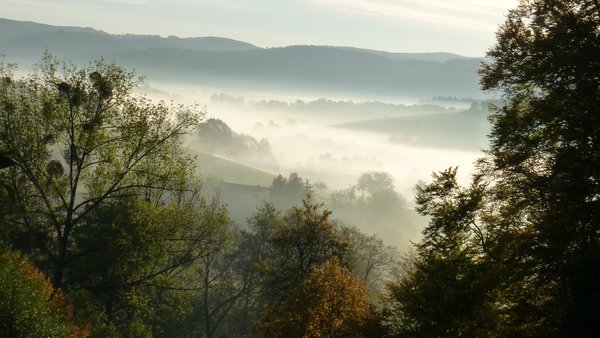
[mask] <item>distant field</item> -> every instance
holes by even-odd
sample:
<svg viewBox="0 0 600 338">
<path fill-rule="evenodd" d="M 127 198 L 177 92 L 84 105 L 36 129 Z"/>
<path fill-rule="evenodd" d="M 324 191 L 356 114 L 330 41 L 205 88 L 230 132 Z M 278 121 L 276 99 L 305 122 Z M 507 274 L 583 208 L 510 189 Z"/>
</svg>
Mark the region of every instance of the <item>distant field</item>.
<svg viewBox="0 0 600 338">
<path fill-rule="evenodd" d="M 400 117 L 373 119 L 340 124 L 329 126 L 335 128 L 364 131 L 389 135 L 389 143 L 395 143 L 420 146 L 462 149 L 478 149 L 487 147 L 487 140 L 486 136 L 489 132 L 489 124 L 486 119 L 487 113 L 482 111 L 475 112 L 468 111 L 459 113 L 422 114 Z"/>
<path fill-rule="evenodd" d="M 197 172 L 203 176 L 212 176 L 221 179 L 225 182 L 232 183 L 255 186 L 257 185 L 270 187 L 273 179 L 276 175 L 271 173 L 254 168 L 238 163 L 211 155 L 203 153 L 196 152 L 192 150 L 192 153 L 197 156 Z"/>
</svg>

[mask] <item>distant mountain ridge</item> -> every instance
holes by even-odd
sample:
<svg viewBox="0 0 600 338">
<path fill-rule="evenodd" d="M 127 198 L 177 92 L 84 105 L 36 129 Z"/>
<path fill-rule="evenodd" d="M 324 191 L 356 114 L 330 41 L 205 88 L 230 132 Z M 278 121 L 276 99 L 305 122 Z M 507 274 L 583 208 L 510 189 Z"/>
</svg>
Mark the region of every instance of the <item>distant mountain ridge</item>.
<svg viewBox="0 0 600 338">
<path fill-rule="evenodd" d="M 57 44 L 66 43 L 73 49 L 82 51 L 92 43 L 98 43 L 102 47 L 111 50 L 143 49 L 150 48 L 177 48 L 200 51 L 237 51 L 257 49 L 257 47 L 248 43 L 226 38 L 216 37 L 204 37 L 180 38 L 175 36 L 163 37 L 156 35 L 113 34 L 87 27 L 59 26 L 12 20 L 0 18 L 0 45 L 19 46 L 32 48 L 48 46 L 50 48 Z M 86 44 L 84 39 L 90 39 Z M 85 42 L 82 47 L 81 42 Z"/>
<path fill-rule="evenodd" d="M 0 18 L 0 49 L 6 53 L 9 60 L 28 65 L 38 60 L 44 49 L 73 62 L 85 62 L 101 56 L 146 74 L 152 79 L 200 84 L 216 84 L 224 86 L 243 86 L 254 88 L 306 91 L 336 91 L 350 93 L 397 95 L 427 97 L 437 96 L 482 97 L 477 72 L 482 58 L 471 58 L 449 53 L 395 53 L 348 47 L 320 46 L 292 46 L 276 48 L 261 48 L 248 43 L 226 38 L 211 37 L 180 38 L 175 36 L 163 37 L 153 35 L 111 34 L 91 28 L 55 26 Z"/>
<path fill-rule="evenodd" d="M 468 57 L 452 53 L 444 52 L 427 52 L 419 53 L 405 52 L 403 53 L 382 51 L 367 49 L 352 47 L 336 47 L 339 48 L 368 53 L 376 55 L 385 57 L 395 61 L 410 60 L 433 61 L 439 62 L 443 62 L 454 59 L 475 59 Z"/>
</svg>

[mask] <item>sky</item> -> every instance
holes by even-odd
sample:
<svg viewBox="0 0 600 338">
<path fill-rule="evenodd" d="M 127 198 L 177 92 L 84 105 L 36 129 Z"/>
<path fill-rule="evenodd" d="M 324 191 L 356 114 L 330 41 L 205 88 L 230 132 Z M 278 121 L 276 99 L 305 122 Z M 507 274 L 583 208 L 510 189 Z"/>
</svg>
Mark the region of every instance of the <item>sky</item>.
<svg viewBox="0 0 600 338">
<path fill-rule="evenodd" d="M 148 34 L 165 36 L 174 35 L 182 37 L 205 36 L 215 36 L 226 37 L 251 43 L 260 47 L 278 47 L 292 45 L 325 45 L 348 46 L 396 52 L 450 52 L 468 56 L 482 56 L 494 43 L 496 30 L 503 21 L 509 8 L 515 7 L 518 0 L 290 0 L 74 0 L 0 0 L 0 17 L 55 25 L 91 27 L 115 34 Z"/>
</svg>

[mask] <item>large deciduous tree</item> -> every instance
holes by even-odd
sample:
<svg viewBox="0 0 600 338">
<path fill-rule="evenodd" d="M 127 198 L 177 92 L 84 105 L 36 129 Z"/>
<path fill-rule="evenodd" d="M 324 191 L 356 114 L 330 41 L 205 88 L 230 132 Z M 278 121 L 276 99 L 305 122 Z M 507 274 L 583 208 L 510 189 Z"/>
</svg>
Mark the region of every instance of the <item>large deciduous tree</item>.
<svg viewBox="0 0 600 338">
<path fill-rule="evenodd" d="M 391 333 L 401 337 L 480 337 L 489 336 L 495 329 L 496 323 L 494 278 L 490 278 L 490 268 L 485 256 L 486 244 L 482 239 L 483 231 L 480 227 L 478 215 L 483 197 L 484 190 L 477 179 L 469 188 L 462 188 L 456 181 L 456 168 L 433 174 L 434 178 L 432 184 L 417 187 L 417 209 L 422 215 L 430 217 L 429 225 L 423 230 L 423 239 L 416 246 L 417 256 L 408 262 L 408 271 L 395 282 L 388 285 L 391 296 L 388 303 L 389 313 L 392 318 Z"/>
<path fill-rule="evenodd" d="M 473 294 L 477 296 L 492 317 L 496 323 L 480 336 L 593 337 L 600 333 L 597 315 L 600 309 L 600 127 L 600 2 L 593 0 L 523 0 L 509 14 L 497 34 L 497 43 L 488 53 L 489 60 L 481 68 L 483 89 L 497 91 L 504 99 L 504 104 L 494 110 L 490 118 L 492 125 L 490 149 L 479 164 L 473 191 L 453 196 L 430 189 L 440 183 L 439 179 L 420 193 L 420 205 L 428 205 L 424 212 L 436 211 L 421 243 L 414 271 L 393 289 L 400 300 L 401 316 L 406 314 L 410 305 L 420 313 L 411 324 L 425 325 L 440 304 L 431 298 L 417 298 L 438 291 L 447 298 L 462 289 L 463 298 L 451 301 L 461 310 Z M 460 323 L 462 311 L 449 312 L 440 317 L 461 333 L 469 328 L 469 322 Z M 448 267 L 456 278 L 435 281 L 438 269 Z M 461 201 L 474 201 L 469 215 L 456 213 Z M 447 249 L 460 242 L 469 238 L 470 245 L 455 246 L 455 255 L 446 256 Z M 462 286 L 457 282 L 470 280 L 474 282 Z M 466 256 L 468 247 L 476 250 Z M 424 251 L 428 246 L 436 249 Z"/>
<path fill-rule="evenodd" d="M 520 2 L 519 6 L 510 12 L 505 23 L 498 32 L 496 45 L 487 53 L 492 60 L 481 68 L 483 89 L 497 90 L 503 93 L 507 103 L 492 115 L 491 150 L 482 170 L 489 179 L 496 204 L 491 214 L 490 226 L 498 239 L 497 251 L 504 254 L 503 259 L 516 262 L 510 276 L 518 287 L 509 288 L 512 292 L 506 305 L 514 310 L 514 325 L 523 325 L 526 331 L 531 328 L 545 336 L 596 336 L 600 330 L 596 315 L 600 310 L 600 147 L 600 21 L 600 3 L 594 0 L 538 0 Z M 517 315 L 524 308 L 531 309 L 527 319 Z"/>
<path fill-rule="evenodd" d="M 260 323 L 261 330 L 269 337 L 363 337 L 366 331 L 372 315 L 369 305 L 369 295 L 367 287 L 355 277 L 348 270 L 340 265 L 337 257 L 333 257 L 322 265 L 312 270 L 295 290 L 291 290 L 291 296 L 284 301 L 277 303 L 267 308 L 265 320 Z"/>
<path fill-rule="evenodd" d="M 73 263 L 93 250 L 79 246 L 75 238 L 81 238 L 98 223 L 98 217 L 111 218 L 107 215 L 117 203 L 126 208 L 138 206 L 138 200 L 157 207 L 171 203 L 172 208 L 178 203 L 177 193 L 188 189 L 191 166 L 191 160 L 181 147 L 179 137 L 195 126 L 202 114 L 196 107 L 175 106 L 162 103 L 154 103 L 132 92 L 141 80 L 118 66 L 101 61 L 79 68 L 58 61 L 50 55 L 45 55 L 34 74 L 17 80 L 5 63 L 0 69 L 0 148 L 11 153 L 16 165 L 0 172 L 0 183 L 13 202 L 8 211 L 2 214 L 1 222 L 9 231 L 10 244 L 24 251 L 38 264 L 49 272 L 56 288 L 70 279 L 67 270 Z M 133 221 L 148 224 L 154 221 L 138 217 Z M 113 217 L 136 217 L 132 210 L 128 216 L 122 213 Z M 123 204 L 125 200 L 133 201 L 128 205 Z"/>
<path fill-rule="evenodd" d="M 263 267 L 264 279 L 267 286 L 267 292 L 272 295 L 272 299 L 277 301 L 289 296 L 289 291 L 299 286 L 307 274 L 333 257 L 337 257 L 342 264 L 348 264 L 350 246 L 337 232 L 336 228 L 330 218 L 331 212 L 308 198 L 302 201 L 302 206 L 292 207 L 278 224 L 268 239 L 270 250 L 270 259 Z"/>
</svg>

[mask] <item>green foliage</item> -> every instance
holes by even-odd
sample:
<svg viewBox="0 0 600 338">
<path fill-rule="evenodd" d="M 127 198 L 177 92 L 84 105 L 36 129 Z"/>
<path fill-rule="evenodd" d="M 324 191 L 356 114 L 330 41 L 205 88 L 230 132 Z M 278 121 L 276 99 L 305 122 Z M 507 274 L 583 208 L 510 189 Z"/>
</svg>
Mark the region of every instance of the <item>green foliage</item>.
<svg viewBox="0 0 600 338">
<path fill-rule="evenodd" d="M 253 216 L 247 220 L 247 229 L 241 232 L 237 248 L 238 259 L 247 269 L 242 275 L 247 283 L 247 291 L 241 299 L 233 317 L 236 325 L 236 330 L 230 331 L 233 335 L 248 337 L 261 336 L 257 329 L 257 324 L 262 318 L 262 312 L 265 306 L 273 299 L 265 284 L 267 279 L 265 274 L 268 270 L 271 263 L 275 258 L 277 254 L 270 242 L 272 236 L 280 226 L 283 220 L 281 212 L 270 203 L 266 203 L 259 207 Z"/>
<path fill-rule="evenodd" d="M 596 316 L 600 311 L 600 292 L 597 286 L 600 282 L 600 203 L 600 117 L 600 65 L 597 57 L 600 53 L 600 6 L 596 0 L 536 0 L 520 2 L 517 8 L 510 12 L 497 34 L 498 41 L 488 54 L 490 61 L 481 69 L 483 89 L 502 91 L 505 105 L 495 109 L 490 118 L 493 128 L 490 136 L 491 148 L 478 164 L 478 172 L 469 189 L 456 185 L 454 169 L 435 175 L 433 184 L 419 188 L 417 200 L 420 212 L 431 216 L 412 269 L 391 288 L 395 319 L 391 321 L 401 329 L 397 331 L 419 336 L 425 329 L 429 336 L 465 336 L 596 337 L 600 332 Z"/>
<path fill-rule="evenodd" d="M 359 336 L 367 331 L 380 333 L 375 314 L 369 303 L 371 298 L 367 286 L 355 274 L 367 279 L 381 272 L 387 252 L 368 240 L 364 243 L 359 240 L 367 237 L 356 230 L 335 225 L 330 218 L 331 212 L 309 199 L 305 199 L 301 206 L 292 207 L 283 217 L 271 204 L 265 204 L 249 221 L 249 231 L 243 233 L 249 250 L 246 255 L 250 256 L 253 269 L 258 272 L 255 290 L 247 294 L 250 298 L 248 310 L 262 313 L 262 317 L 254 316 L 254 321 L 258 322 L 261 332 L 270 336 Z M 370 271 L 350 271 L 355 259 L 361 261 L 361 266 Z M 362 251 L 355 251 L 354 244 L 361 244 Z"/>
<path fill-rule="evenodd" d="M 238 333 L 235 329 L 243 328 L 243 325 L 237 326 L 231 331 L 229 317 L 234 311 L 237 304 L 250 291 L 254 284 L 254 272 L 250 269 L 250 264 L 240 248 L 240 242 L 239 233 L 230 229 L 222 229 L 205 247 L 206 253 L 195 263 L 195 269 L 198 288 L 198 297 L 195 303 L 195 316 L 201 319 L 197 330 L 206 337 L 229 336 Z M 220 213 L 214 213 L 208 219 L 217 224 L 230 221 L 226 209 L 222 208 Z"/>
<path fill-rule="evenodd" d="M 277 225 L 277 227 L 270 236 L 268 242 L 272 251 L 271 261 L 267 263 L 264 271 L 268 290 L 273 299 L 280 299 L 285 298 L 289 295 L 289 291 L 299 286 L 306 275 L 315 268 L 323 264 L 333 257 L 338 257 L 342 265 L 346 265 L 350 246 L 339 235 L 330 219 L 331 212 L 326 209 L 322 210 L 322 205 L 305 198 L 300 206 L 291 208 L 281 221 Z"/>
<path fill-rule="evenodd" d="M 66 302 L 61 290 L 53 288 L 49 279 L 20 254 L 3 250 L 0 254 L 0 337 L 82 337 L 87 335 L 89 327 L 80 328 L 73 320 L 71 305 Z"/>
<path fill-rule="evenodd" d="M 193 309 L 187 297 L 183 297 L 187 275 L 196 261 L 206 256 L 229 223 L 226 211 L 219 205 L 206 202 L 193 175 L 193 163 L 182 147 L 180 138 L 196 126 L 202 113 L 198 108 L 154 103 L 132 93 L 140 81 L 130 72 L 101 60 L 80 69 L 63 63 L 46 54 L 33 75 L 16 80 L 8 68 L 1 65 L 0 70 L 6 80 L 0 84 L 0 148 L 8 150 L 17 165 L 0 171 L 0 200 L 10 202 L 2 204 L 0 239 L 3 245 L 21 250 L 52 276 L 54 286 L 61 286 L 76 304 L 75 317 L 92 323 L 92 336 L 107 336 L 151 334 L 183 334 L 186 329 L 172 330 L 176 325 L 183 323 Z"/>
<path fill-rule="evenodd" d="M 82 253 L 74 244 L 74 235 L 78 232 L 85 232 L 91 215 L 104 204 L 124 196 L 135 196 L 156 202 L 168 198 L 167 191 L 181 188 L 190 172 L 191 159 L 184 155 L 178 138 L 197 124 L 199 115 L 196 108 L 152 103 L 144 98 L 133 95 L 132 91 L 140 82 L 133 74 L 113 64 L 108 64 L 101 60 L 80 69 L 60 62 L 46 54 L 34 74 L 24 79 L 4 81 L 0 87 L 0 148 L 10 151 L 17 165 L 2 172 L 0 179 L 7 188 L 16 195 L 17 205 L 13 213 L 3 216 L 2 221 L 14 228 L 12 236 L 24 240 L 13 245 L 34 257 L 35 261 L 50 269 L 55 286 L 61 286 L 72 259 Z M 2 72 L 2 77 L 13 78 L 10 73 Z M 32 236 L 40 237 L 40 240 L 26 241 Z"/>
<path fill-rule="evenodd" d="M 10 154 L 9 154 L 3 151 L 0 151 L 0 170 L 14 165 L 17 164 L 11 159 Z"/>
<path fill-rule="evenodd" d="M 508 102 L 492 115 L 493 127 L 490 156 L 481 168 L 492 183 L 498 202 L 494 211 L 490 210 L 490 227 L 494 229 L 496 255 L 515 264 L 507 274 L 512 283 L 507 285 L 505 301 L 512 327 L 519 332 L 533 332 L 540 336 L 596 336 L 600 331 L 596 318 L 599 311 L 600 293 L 596 286 L 600 281 L 600 217 L 598 200 L 600 195 L 600 109 L 600 65 L 596 57 L 600 52 L 600 6 L 597 1 L 586 0 L 564 1 L 541 0 L 522 3 L 512 11 L 498 33 L 498 43 L 488 54 L 493 60 L 482 69 L 483 88 L 502 90 Z"/>
<path fill-rule="evenodd" d="M 33 261 L 52 275 L 52 283 L 32 267 L 21 276 L 10 264 L 2 264 L 2 291 L 10 292 L 1 305 L 5 308 L 15 307 L 23 317 L 33 310 L 41 318 L 30 326 L 14 326 L 15 318 L 4 319 L 11 336 L 30 328 L 37 331 L 23 335 L 116 337 L 229 336 L 256 334 L 255 327 L 265 307 L 289 298 L 288 290 L 300 290 L 310 273 L 317 274 L 335 258 L 335 277 L 356 286 L 357 296 L 346 299 L 361 303 L 356 317 L 331 313 L 336 316 L 335 327 L 345 327 L 349 323 L 364 330 L 369 313 L 367 289 L 349 274 L 350 247 L 329 218 L 331 213 L 312 201 L 304 200 L 302 206 L 292 208 L 283 216 L 268 203 L 250 219 L 248 230 L 233 230 L 226 208 L 216 200 L 206 201 L 193 174 L 192 160 L 182 148 L 180 137 L 197 125 L 200 114 L 196 108 L 153 103 L 132 93 L 140 80 L 118 66 L 99 61 L 79 69 L 45 55 L 35 74 L 15 80 L 10 68 L 0 63 L 0 72 L 5 79 L 0 86 L 0 148 L 7 151 L 15 165 L 0 171 L 0 239 L 3 246 L 21 249 Z M 280 176 L 273 183 L 272 196 L 287 207 L 311 192 L 311 185 L 294 173 L 287 179 Z M 335 281 L 315 297 L 312 307 L 322 305 L 335 312 L 334 304 L 340 292 Z M 73 315 L 65 305 L 59 285 L 76 305 Z M 28 279 L 30 275 L 40 280 L 42 293 L 35 291 Z M 79 331 L 72 319 L 91 324 Z M 35 302 L 21 301 L 12 296 L 15 292 L 21 297 L 35 298 Z M 222 134 L 233 133 L 225 127 L 214 141 L 220 142 Z M 330 316 L 326 313 L 317 321 L 324 325 Z M 309 289 L 318 291 L 319 283 L 314 282 Z M 212 122 L 214 130 L 224 126 Z"/>
<path fill-rule="evenodd" d="M 210 274 L 210 280 L 219 279 L 218 287 L 226 284 L 224 276 L 214 273 L 212 269 L 218 270 L 213 261 L 228 250 L 227 244 L 231 235 L 229 227 L 230 221 L 225 208 L 216 201 L 207 202 L 198 192 L 193 190 L 181 194 L 178 198 L 161 205 L 150 204 L 144 200 L 124 200 L 108 209 L 100 208 L 94 218 L 94 225 L 86 235 L 77 238 L 79 246 L 89 248 L 90 252 L 74 263 L 72 275 L 73 281 L 88 288 L 112 323 L 123 330 L 130 330 L 132 317 L 145 327 L 151 327 L 154 334 L 160 336 L 191 334 L 196 331 L 199 324 L 190 323 L 190 318 L 194 313 L 197 301 L 191 292 L 204 288 L 213 293 L 214 286 L 204 284 L 204 273 Z"/>
<path fill-rule="evenodd" d="M 151 329 L 145 325 L 142 321 L 137 318 L 135 318 L 126 325 L 122 331 L 122 338 L 151 338 L 153 337 Z"/>
<path fill-rule="evenodd" d="M 291 173 L 287 179 L 281 175 L 276 176 L 272 182 L 270 192 L 270 198 L 273 204 L 279 208 L 286 209 L 299 204 L 306 197 L 311 195 L 313 191 L 311 185 L 308 180 L 304 181 L 302 179 L 297 173 Z"/>
<path fill-rule="evenodd" d="M 493 298 L 495 285 L 488 275 L 488 265 L 484 257 L 485 243 L 481 241 L 483 235 L 478 224 L 477 216 L 483 196 L 483 190 L 476 180 L 469 189 L 461 188 L 456 181 L 456 169 L 449 169 L 434 175 L 434 181 L 429 185 L 417 187 L 417 209 L 422 215 L 431 217 L 429 224 L 423 231 L 423 238 L 417 246 L 417 258 L 410 262 L 411 266 L 408 272 L 397 281 L 389 285 L 391 314 L 395 323 L 392 332 L 398 336 L 423 337 L 467 336 L 472 337 L 488 337 L 495 329 Z"/>
</svg>

